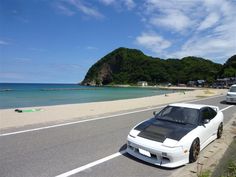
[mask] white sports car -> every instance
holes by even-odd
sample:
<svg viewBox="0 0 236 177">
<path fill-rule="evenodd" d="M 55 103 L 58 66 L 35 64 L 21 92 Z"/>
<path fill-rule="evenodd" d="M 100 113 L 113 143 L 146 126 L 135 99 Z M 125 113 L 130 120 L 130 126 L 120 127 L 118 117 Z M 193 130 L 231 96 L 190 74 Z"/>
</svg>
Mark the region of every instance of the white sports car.
<svg viewBox="0 0 236 177">
<path fill-rule="evenodd" d="M 196 161 L 201 150 L 214 140 L 221 137 L 223 129 L 223 114 L 218 107 L 206 105 L 178 103 L 168 105 L 157 114 L 154 111 L 154 118 L 142 122 L 134 127 L 130 132 L 127 138 L 127 152 L 131 155 L 137 158 L 155 165 L 171 168 L 181 166 L 187 163 Z"/>
</svg>

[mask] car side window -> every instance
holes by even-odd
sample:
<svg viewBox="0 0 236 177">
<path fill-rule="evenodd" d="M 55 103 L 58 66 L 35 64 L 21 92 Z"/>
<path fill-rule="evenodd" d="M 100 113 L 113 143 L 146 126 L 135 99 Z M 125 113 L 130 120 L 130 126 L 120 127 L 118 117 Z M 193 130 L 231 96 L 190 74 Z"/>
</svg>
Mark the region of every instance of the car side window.
<svg viewBox="0 0 236 177">
<path fill-rule="evenodd" d="M 216 111 L 215 112 L 212 108 L 206 107 L 207 108 L 203 108 L 201 111 L 201 115 L 202 121 L 206 119 L 210 119 L 209 120 L 213 119 L 216 115 L 217 114 Z"/>
<path fill-rule="evenodd" d="M 208 108 L 210 113 L 210 119 L 212 119 L 216 116 L 217 112 L 211 108 Z"/>
<path fill-rule="evenodd" d="M 203 108 L 201 111 L 201 116 L 202 120 L 209 119 L 210 119 L 211 115 L 208 108 Z"/>
</svg>

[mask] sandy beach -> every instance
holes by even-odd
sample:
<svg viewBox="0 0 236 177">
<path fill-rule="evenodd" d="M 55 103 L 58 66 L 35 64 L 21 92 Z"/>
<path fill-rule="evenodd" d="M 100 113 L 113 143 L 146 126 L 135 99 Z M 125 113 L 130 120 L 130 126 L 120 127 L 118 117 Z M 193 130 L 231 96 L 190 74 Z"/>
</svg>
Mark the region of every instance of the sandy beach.
<svg viewBox="0 0 236 177">
<path fill-rule="evenodd" d="M 74 120 L 79 120 L 88 119 L 93 117 L 97 117 L 103 115 L 109 115 L 116 112 L 126 112 L 130 110 L 134 110 L 155 107 L 160 105 L 178 102 L 183 102 L 196 99 L 200 99 L 213 96 L 220 95 L 225 95 L 227 91 L 226 89 L 199 89 L 191 91 L 171 93 L 167 95 L 162 95 L 133 99 L 121 100 L 113 101 L 99 102 L 78 104 L 74 104 L 51 106 L 47 106 L 35 107 L 43 109 L 41 111 L 35 112 L 18 113 L 13 110 L 15 109 L 4 109 L 0 110 L 0 128 L 1 130 L 9 128 L 18 127 L 29 125 L 47 123 L 62 122 Z M 23 108 L 26 109 L 32 109 L 33 107 L 29 108 Z"/>
</svg>

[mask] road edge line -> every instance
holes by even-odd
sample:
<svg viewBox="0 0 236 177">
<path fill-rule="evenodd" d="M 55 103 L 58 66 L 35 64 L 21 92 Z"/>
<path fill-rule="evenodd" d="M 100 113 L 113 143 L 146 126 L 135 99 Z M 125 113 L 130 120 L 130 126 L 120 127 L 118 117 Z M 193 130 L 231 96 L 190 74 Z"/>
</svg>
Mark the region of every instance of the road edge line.
<svg viewBox="0 0 236 177">
<path fill-rule="evenodd" d="M 121 155 L 122 155 L 127 151 L 125 150 L 118 152 L 103 158 L 90 163 L 85 165 L 72 170 L 61 174 L 54 177 L 68 177 L 72 175 L 76 174 L 87 169 L 103 163 L 113 159 L 120 156 Z"/>
</svg>

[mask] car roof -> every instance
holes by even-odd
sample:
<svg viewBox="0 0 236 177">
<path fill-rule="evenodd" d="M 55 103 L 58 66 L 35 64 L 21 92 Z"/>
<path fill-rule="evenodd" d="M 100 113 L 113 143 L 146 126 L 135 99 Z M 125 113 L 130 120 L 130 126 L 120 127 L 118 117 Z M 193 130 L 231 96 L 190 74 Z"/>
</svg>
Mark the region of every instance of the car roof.
<svg viewBox="0 0 236 177">
<path fill-rule="evenodd" d="M 236 87 L 236 84 L 234 84 L 230 87 Z"/>
<path fill-rule="evenodd" d="M 196 104 L 186 103 L 175 103 L 173 104 L 169 104 L 169 106 L 183 107 L 187 108 L 200 109 L 204 107 L 215 107 L 213 106 L 200 104 Z"/>
</svg>

